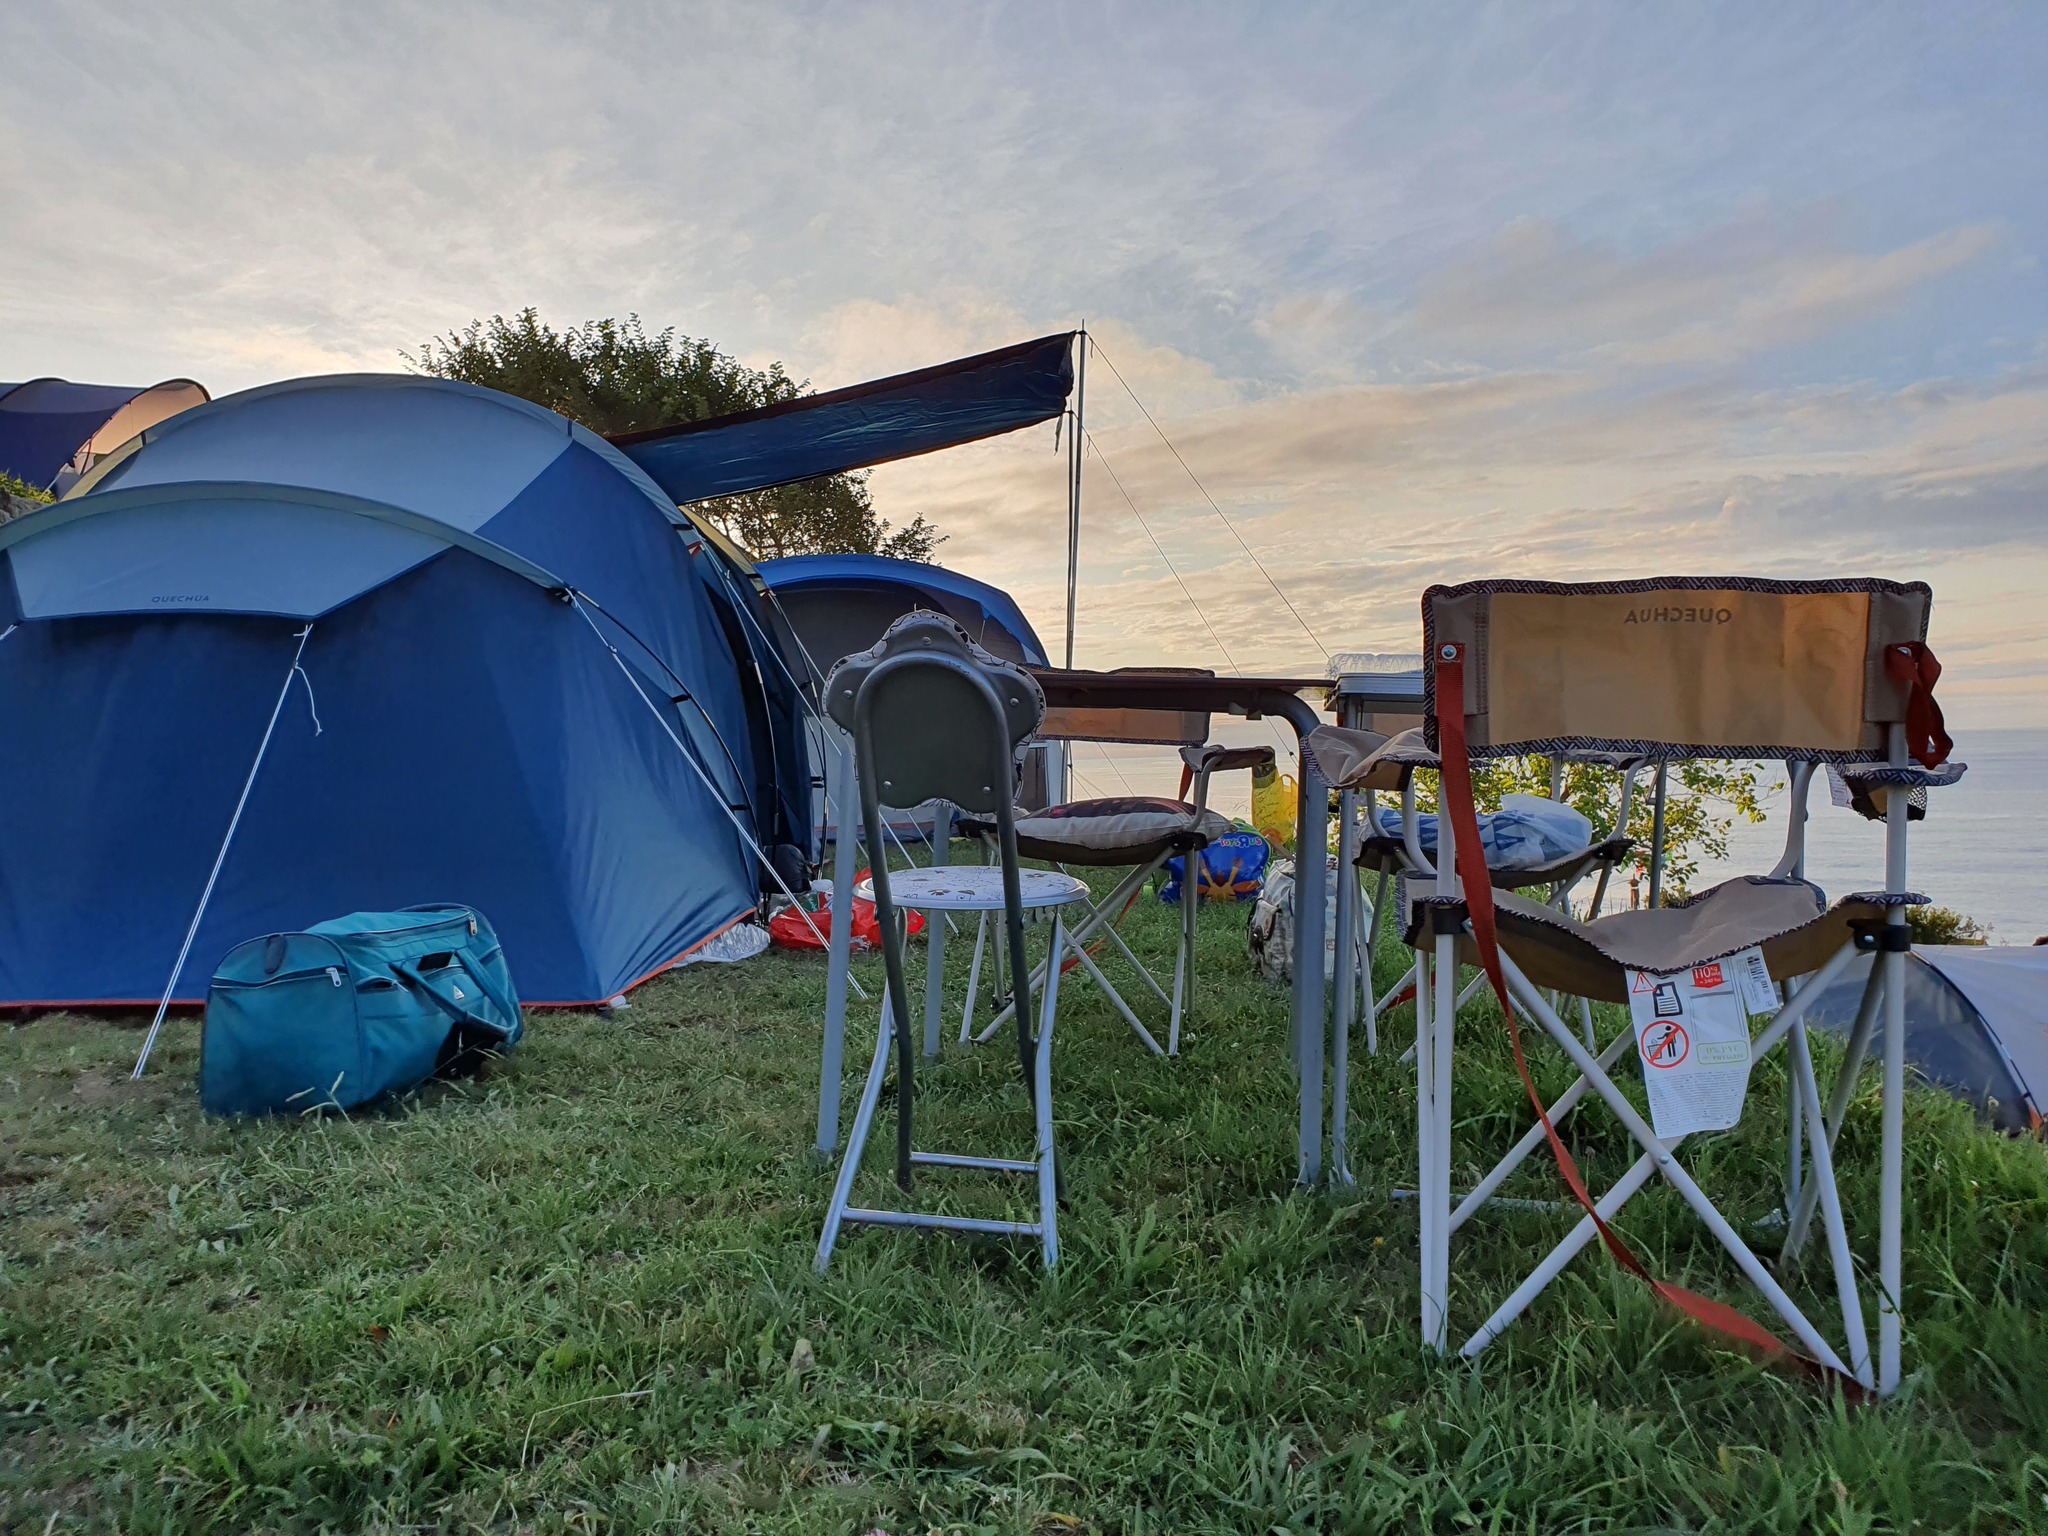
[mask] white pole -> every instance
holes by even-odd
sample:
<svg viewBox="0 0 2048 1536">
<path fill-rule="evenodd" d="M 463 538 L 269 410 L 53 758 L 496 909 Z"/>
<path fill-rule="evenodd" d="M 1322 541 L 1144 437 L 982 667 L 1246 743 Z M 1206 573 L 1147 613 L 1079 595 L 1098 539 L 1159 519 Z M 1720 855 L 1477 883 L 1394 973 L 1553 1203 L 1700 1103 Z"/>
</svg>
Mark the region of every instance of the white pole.
<svg viewBox="0 0 2048 1536">
<path fill-rule="evenodd" d="M 1085 377 L 1089 341 L 1084 321 L 1077 335 L 1076 388 L 1073 428 L 1070 437 L 1070 466 L 1066 604 L 1065 665 L 1070 670 L 1075 666 L 1075 646 L 1082 477 L 1085 443 Z"/>
<path fill-rule="evenodd" d="M 1881 1396 L 1895 1393 L 1900 1380 L 1902 1255 L 1903 1103 L 1906 1066 L 1904 995 L 1906 954 L 1889 946 L 1880 956 L 1884 971 L 1884 1069 L 1882 1089 L 1879 1288 L 1878 1307 L 1879 1339 L 1878 1390 Z M 1886 889 L 1892 894 L 1906 890 L 1909 795 L 1904 786 L 1891 786 L 1887 794 Z M 1904 939 L 1906 908 L 1895 906 L 1888 909 L 1886 936 L 1892 943 Z M 1895 766 L 1906 765 L 1904 726 L 1895 723 L 1890 729 L 1890 762 Z"/>
<path fill-rule="evenodd" d="M 1416 1041 L 1413 1050 L 1417 1079 L 1418 1221 L 1421 1332 L 1425 1347 L 1435 1349 L 1444 1329 L 1434 1301 L 1435 1214 L 1439 1207 L 1435 1192 L 1434 1152 L 1436 1141 L 1432 997 L 1429 974 L 1429 950 L 1418 948 L 1415 966 Z"/>
<path fill-rule="evenodd" d="M 1434 991 L 1431 1046 L 1435 1059 L 1431 1074 L 1434 1103 L 1432 1110 L 1433 1143 L 1428 1153 L 1433 1168 L 1433 1183 L 1429 1192 L 1434 1296 L 1425 1300 L 1425 1317 L 1434 1312 L 1426 1343 L 1441 1355 L 1448 1346 L 1448 1314 L 1453 1053 L 1456 1015 L 1462 1001 L 1458 994 L 1455 934 L 1441 931 L 1435 937 Z M 1447 813 L 1440 816 L 1436 890 L 1439 900 L 1456 899 L 1461 892 Z"/>
<path fill-rule="evenodd" d="M 220 874 L 293 681 L 300 668 L 300 661 L 314 625 L 310 622 L 297 634 L 298 644 L 241 791 L 222 842 L 170 974 L 165 989 L 131 1075 L 131 1082 L 141 1078 L 162 1028 L 167 1011 Z"/>
<path fill-rule="evenodd" d="M 841 786 L 839 802 L 842 811 L 834 835 L 834 872 L 830 911 L 831 935 L 828 946 L 828 970 L 816 1148 L 819 1158 L 829 1158 L 837 1147 L 850 960 L 857 845 L 847 811 L 853 806 L 854 758 L 851 737 L 832 729 Z"/>
</svg>

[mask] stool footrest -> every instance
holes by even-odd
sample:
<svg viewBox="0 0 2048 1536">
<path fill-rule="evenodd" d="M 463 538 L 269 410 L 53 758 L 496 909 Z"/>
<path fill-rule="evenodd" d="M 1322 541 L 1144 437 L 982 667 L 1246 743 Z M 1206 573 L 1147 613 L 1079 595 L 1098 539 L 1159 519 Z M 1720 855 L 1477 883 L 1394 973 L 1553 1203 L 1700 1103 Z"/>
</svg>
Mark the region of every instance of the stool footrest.
<svg viewBox="0 0 2048 1536">
<path fill-rule="evenodd" d="M 913 1165 L 1025 1174 L 1036 1174 L 1038 1165 L 1036 1161 L 980 1157 L 961 1154 L 914 1152 L 910 1155 Z"/>
<path fill-rule="evenodd" d="M 843 1221 L 889 1226 L 950 1230 L 1001 1236 L 1040 1237 L 1043 1230 L 1039 1223 L 1035 1223 L 848 1207 L 843 1214 Z"/>
</svg>

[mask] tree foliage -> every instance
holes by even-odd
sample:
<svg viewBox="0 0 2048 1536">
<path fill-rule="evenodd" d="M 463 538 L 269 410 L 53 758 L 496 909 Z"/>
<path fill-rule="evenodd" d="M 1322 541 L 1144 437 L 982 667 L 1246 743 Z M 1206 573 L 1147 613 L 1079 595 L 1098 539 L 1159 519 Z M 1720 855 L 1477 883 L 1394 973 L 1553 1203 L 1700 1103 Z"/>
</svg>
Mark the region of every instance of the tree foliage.
<svg viewBox="0 0 2048 1536">
<path fill-rule="evenodd" d="M 1765 763 L 1700 762 L 1672 763 L 1667 786 L 1665 827 L 1664 892 L 1667 901 L 1683 893 L 1704 862 L 1727 856 L 1729 834 L 1738 818 L 1754 823 L 1765 820 L 1761 796 L 1772 788 Z M 1504 795 L 1518 793 L 1546 796 L 1550 793 L 1551 759 L 1540 755 L 1504 758 L 1473 765 L 1474 799 L 1480 811 L 1497 810 Z M 1563 768 L 1561 798 L 1590 820 L 1596 839 L 1610 834 L 1618 811 L 1621 774 L 1616 768 L 1569 762 Z M 1653 768 L 1638 769 L 1626 832 L 1636 841 L 1634 872 L 1647 882 L 1654 813 Z M 1436 810 L 1436 775 L 1427 774 L 1418 779 L 1418 802 Z"/>
<path fill-rule="evenodd" d="M 755 369 L 719 351 L 707 340 L 680 335 L 671 327 L 649 335 L 637 316 L 593 320 L 558 331 L 529 307 L 510 319 L 498 315 L 431 340 L 405 359 L 418 372 L 494 388 L 543 405 L 603 435 L 633 432 L 799 399 L 809 384 L 792 379 L 779 363 Z M 920 516 L 895 529 L 873 509 L 864 472 L 855 471 L 693 504 L 692 509 L 761 558 L 828 552 L 873 553 L 927 562 L 943 536 Z"/>
<path fill-rule="evenodd" d="M 47 491 L 32 485 L 9 472 L 0 469 L 0 523 L 10 521 L 52 501 L 52 497 Z"/>
</svg>

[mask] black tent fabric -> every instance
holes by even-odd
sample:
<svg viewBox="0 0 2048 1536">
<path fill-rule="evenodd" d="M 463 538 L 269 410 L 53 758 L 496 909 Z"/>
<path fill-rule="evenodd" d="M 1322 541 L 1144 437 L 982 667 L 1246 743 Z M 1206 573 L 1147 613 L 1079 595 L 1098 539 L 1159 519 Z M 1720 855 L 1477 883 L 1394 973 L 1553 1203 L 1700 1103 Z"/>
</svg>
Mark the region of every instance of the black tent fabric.
<svg viewBox="0 0 2048 1536">
<path fill-rule="evenodd" d="M 612 441 L 678 504 L 750 491 L 940 450 L 1050 420 L 1061 413 L 1073 385 L 1072 332 L 1052 335 L 937 366 L 743 412 L 613 437 Z"/>
</svg>

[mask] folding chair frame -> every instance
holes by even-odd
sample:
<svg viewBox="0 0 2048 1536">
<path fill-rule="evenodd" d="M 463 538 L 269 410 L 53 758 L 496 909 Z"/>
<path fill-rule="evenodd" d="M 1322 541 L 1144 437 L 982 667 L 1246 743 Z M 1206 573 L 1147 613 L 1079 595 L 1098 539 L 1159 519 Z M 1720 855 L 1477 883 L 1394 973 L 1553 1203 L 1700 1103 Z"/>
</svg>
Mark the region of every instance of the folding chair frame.
<svg viewBox="0 0 2048 1536">
<path fill-rule="evenodd" d="M 1065 935 L 1065 948 L 1082 966 L 1152 1054 L 1164 1057 L 1178 1056 L 1183 1022 L 1192 1009 L 1193 974 L 1198 922 L 1200 848 L 1183 852 L 1165 847 L 1142 865 L 1132 866 L 1106 897 L 1088 902 L 1079 922 Z M 1173 968 L 1171 996 L 1124 940 L 1116 926 L 1126 906 L 1171 859 L 1184 859 L 1181 929 Z M 1086 948 L 1099 934 L 1107 936 L 1168 1011 L 1168 1042 L 1164 1049 Z M 1012 1016 L 1009 1004 L 1002 1008 L 977 1035 L 971 1026 L 977 998 L 986 918 L 977 933 L 959 1039 L 985 1042 Z M 1197 821 L 1206 809 L 1209 783 L 1216 769 L 1204 768 L 1195 774 L 1193 805 Z M 1042 984 L 1047 970 L 1043 964 L 1032 972 L 1032 985 Z"/>
</svg>

